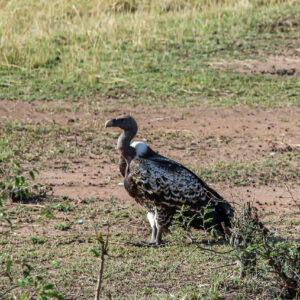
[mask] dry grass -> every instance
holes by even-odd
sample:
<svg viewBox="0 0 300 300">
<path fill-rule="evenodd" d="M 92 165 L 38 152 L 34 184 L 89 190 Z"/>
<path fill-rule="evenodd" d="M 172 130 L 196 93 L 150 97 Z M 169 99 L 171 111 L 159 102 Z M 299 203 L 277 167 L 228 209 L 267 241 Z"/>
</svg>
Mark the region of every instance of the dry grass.
<svg viewBox="0 0 300 300">
<path fill-rule="evenodd" d="M 263 10 L 279 8 L 278 3 L 282 2 L 293 5 L 295 1 L 250 1 L 245 0 L 201 1 L 190 0 L 158 1 L 127 1 L 123 0 L 115 1 L 90 1 L 86 3 L 80 0 L 66 1 L 33 1 L 16 1 L 2 2 L 0 9 L 0 16 L 1 42 L 0 51 L 1 64 L 9 67 L 34 68 L 46 64 L 56 56 L 60 57 L 63 53 L 54 53 L 58 48 L 69 53 L 72 59 L 60 62 L 64 65 L 63 70 L 77 68 L 76 72 L 82 72 L 86 67 L 91 67 L 88 71 L 89 76 L 97 76 L 97 67 L 93 70 L 90 64 L 86 64 L 87 60 L 94 62 L 96 67 L 98 60 L 104 59 L 108 48 L 112 50 L 125 47 L 128 42 L 138 51 L 146 51 L 149 47 L 170 42 L 182 43 L 186 27 L 195 24 L 195 28 L 201 27 L 204 33 L 206 27 L 210 26 L 210 19 L 212 15 L 217 18 L 228 12 L 241 14 L 244 9 L 246 15 L 248 9 L 258 6 L 258 2 L 264 2 Z M 78 68 L 78 61 L 82 62 L 81 68 Z"/>
<path fill-rule="evenodd" d="M 211 56 L 233 56 L 240 59 L 242 56 L 257 55 L 257 49 L 277 48 L 277 44 L 283 52 L 288 48 L 297 48 L 295 36 L 298 24 L 287 25 L 284 45 L 279 31 L 270 40 L 269 36 L 274 24 L 283 18 L 296 18 L 299 8 L 293 0 L 283 1 L 235 0 L 213 1 L 124 1 L 92 1 L 84 2 L 80 0 L 66 1 L 30 1 L 20 0 L 0 3 L 0 87 L 0 99 L 21 99 L 25 100 L 44 99 L 73 99 L 82 96 L 93 96 L 98 95 L 115 98 L 132 99 L 145 102 L 160 100 L 175 103 L 187 103 L 198 102 L 200 97 L 211 100 L 212 103 L 236 105 L 240 103 L 266 105 L 296 104 L 295 91 L 297 83 L 293 78 L 285 78 L 283 83 L 255 77 L 244 76 L 240 85 L 241 77 L 229 72 L 217 72 L 209 67 L 208 61 Z M 261 95 L 261 90 L 268 90 L 268 95 Z M 260 43 L 256 42 L 259 35 Z"/>
</svg>

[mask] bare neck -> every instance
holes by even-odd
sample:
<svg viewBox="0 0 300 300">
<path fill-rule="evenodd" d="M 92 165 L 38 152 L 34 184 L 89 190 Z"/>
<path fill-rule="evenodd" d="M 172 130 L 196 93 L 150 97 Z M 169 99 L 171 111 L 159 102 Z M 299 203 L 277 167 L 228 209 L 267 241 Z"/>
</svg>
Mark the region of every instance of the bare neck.
<svg viewBox="0 0 300 300">
<path fill-rule="evenodd" d="M 136 152 L 134 148 L 130 146 L 130 143 L 136 134 L 136 132 L 134 131 L 126 130 L 119 136 L 118 140 L 117 147 L 119 151 L 126 161 L 128 165 L 129 164 L 136 154 Z"/>
</svg>

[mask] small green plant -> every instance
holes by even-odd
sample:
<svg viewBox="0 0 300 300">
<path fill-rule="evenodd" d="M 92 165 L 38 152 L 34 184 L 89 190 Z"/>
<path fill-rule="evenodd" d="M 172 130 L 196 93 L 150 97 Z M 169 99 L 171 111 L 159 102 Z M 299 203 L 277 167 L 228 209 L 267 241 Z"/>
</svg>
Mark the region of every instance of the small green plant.
<svg viewBox="0 0 300 300">
<path fill-rule="evenodd" d="M 65 231 L 70 229 L 71 227 L 71 223 L 58 223 L 54 225 L 54 227 L 55 229 Z"/>
<path fill-rule="evenodd" d="M 22 167 L 19 162 L 15 161 L 12 167 L 7 170 L 9 171 L 4 171 L 4 177 L 0 183 L 0 199 L 5 200 L 9 198 L 13 201 L 25 201 L 30 199 L 35 192 L 40 196 L 44 196 L 45 192 L 43 188 L 38 184 L 33 184 L 29 181 L 35 181 L 35 174 L 38 173 L 37 169 L 30 170 Z"/>
<path fill-rule="evenodd" d="M 144 294 L 147 295 L 152 295 L 153 294 L 153 290 L 149 288 L 145 288 L 145 290 Z"/>
<path fill-rule="evenodd" d="M 47 239 L 45 237 L 41 236 L 31 236 L 30 239 L 31 240 L 33 244 L 43 244 L 47 242 Z"/>
<path fill-rule="evenodd" d="M 1 170 L 1 172 L 4 176 L 0 182 L 0 221 L 6 221 L 11 227 L 12 225 L 9 216 L 5 209 L 5 203 L 9 198 L 13 201 L 20 201 L 29 200 L 34 191 L 40 195 L 44 195 L 45 193 L 39 184 L 30 185 L 30 180 L 35 181 L 35 173 L 37 173 L 37 169 L 30 170 L 23 168 L 18 162 L 14 162 L 12 167 L 7 170 Z"/>
<path fill-rule="evenodd" d="M 13 259 L 8 259 L 6 263 L 6 269 L 4 275 L 8 277 L 11 283 L 15 283 L 15 285 L 9 290 L 3 293 L 0 296 L 1 297 L 8 293 L 14 289 L 19 289 L 21 290 L 20 294 L 20 298 L 17 298 L 23 300 L 32 299 L 33 295 L 36 295 L 39 299 L 43 300 L 52 299 L 54 298 L 60 300 L 64 299 L 63 295 L 59 294 L 55 289 L 54 283 L 48 283 L 45 276 L 37 275 L 32 275 L 32 271 L 34 271 L 34 267 L 27 263 L 18 261 L 15 261 L 15 263 L 21 265 L 21 271 L 22 277 L 17 279 L 13 278 L 12 271 L 11 269 L 13 264 Z M 53 265 L 57 265 L 55 264 L 52 262 Z"/>
<path fill-rule="evenodd" d="M 65 202 L 57 204 L 54 208 L 59 211 L 66 212 L 72 211 L 73 210 L 73 206 L 67 201 L 65 201 Z"/>
<path fill-rule="evenodd" d="M 41 217 L 44 217 L 50 219 L 55 219 L 55 215 L 54 217 L 52 209 L 48 204 L 47 206 L 41 209 L 41 214 L 40 212 Z"/>
</svg>

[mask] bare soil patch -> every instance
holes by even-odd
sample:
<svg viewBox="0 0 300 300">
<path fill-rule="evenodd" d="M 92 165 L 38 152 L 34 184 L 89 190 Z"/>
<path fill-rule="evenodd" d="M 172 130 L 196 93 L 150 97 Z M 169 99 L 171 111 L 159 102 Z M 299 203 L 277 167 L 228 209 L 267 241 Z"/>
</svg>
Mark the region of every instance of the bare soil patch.
<svg viewBox="0 0 300 300">
<path fill-rule="evenodd" d="M 253 59 L 239 60 L 222 60 L 211 63 L 211 66 L 220 70 L 224 70 L 228 69 L 239 72 L 245 74 L 267 75 L 278 76 L 294 76 L 299 75 L 300 69 L 300 59 L 296 56 L 292 57 L 284 56 L 272 56 L 268 57 L 263 57 L 257 60 Z"/>
<path fill-rule="evenodd" d="M 104 124 L 107 119 L 127 113 L 134 115 L 139 124 L 139 131 L 136 140 L 141 140 L 148 143 L 155 151 L 172 158 L 191 168 L 198 166 L 207 166 L 219 161 L 237 161 L 261 159 L 271 159 L 286 153 L 294 153 L 300 151 L 300 108 L 263 109 L 241 108 L 228 109 L 220 108 L 203 108 L 199 107 L 183 108 L 152 106 L 147 107 L 139 106 L 129 108 L 124 104 L 119 104 L 100 100 L 89 104 L 81 102 L 74 103 L 58 102 L 36 102 L 32 103 L 4 101 L 0 102 L 0 122 L 8 121 L 39 125 L 47 124 L 51 126 L 67 126 L 70 130 L 70 134 L 66 137 L 57 137 L 61 144 L 68 150 L 68 145 L 75 144 L 82 149 L 82 154 L 77 158 L 65 156 L 60 160 L 43 157 L 38 158 L 34 163 L 40 170 L 38 181 L 51 186 L 53 196 L 64 196 L 74 199 L 98 198 L 107 201 L 115 197 L 124 203 L 134 203 L 118 183 L 122 181 L 117 164 L 118 154 L 115 148 L 118 133 L 104 130 Z M 238 191 L 244 200 L 252 199 L 262 211 L 271 211 L 275 214 L 294 211 L 294 204 L 283 183 L 269 186 L 256 185 L 241 187 L 233 187 L 230 183 L 226 184 L 217 181 L 207 182 L 232 202 L 233 194 Z M 294 182 L 287 182 L 294 194 L 299 195 L 299 186 L 295 185 L 297 177 Z M 104 137 L 101 141 L 106 143 L 104 154 L 101 142 L 93 146 L 93 141 L 99 135 Z M 82 137 L 86 134 L 90 134 L 91 138 L 86 141 Z M 293 165 L 297 166 L 299 162 L 295 161 Z M 68 165 L 62 168 L 61 163 Z M 100 151 L 95 153 L 95 148 Z"/>
</svg>

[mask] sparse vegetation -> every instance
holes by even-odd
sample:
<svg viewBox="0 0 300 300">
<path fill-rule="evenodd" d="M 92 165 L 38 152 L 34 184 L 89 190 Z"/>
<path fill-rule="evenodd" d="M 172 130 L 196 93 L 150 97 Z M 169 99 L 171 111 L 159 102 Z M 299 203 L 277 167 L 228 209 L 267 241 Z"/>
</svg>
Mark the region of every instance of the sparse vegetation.
<svg viewBox="0 0 300 300">
<path fill-rule="evenodd" d="M 273 158 L 261 159 L 255 162 L 254 160 L 248 161 L 244 160 L 239 162 L 235 161 L 220 161 L 213 165 L 205 168 L 202 166 L 195 170 L 200 177 L 211 182 L 215 182 L 224 181 L 239 186 L 245 186 L 253 184 L 266 185 L 276 182 L 278 184 L 291 179 L 296 183 L 300 183 L 300 167 L 298 163 L 300 156 L 300 152 L 298 151 L 293 154 L 293 159 L 291 159 L 291 154 L 283 155 L 279 158 L 271 159 Z"/>
<path fill-rule="evenodd" d="M 33 184 L 37 170 L 29 170 L 21 166 L 19 162 L 14 161 L 12 165 L 8 170 L 0 169 L 2 175 L 2 179 L 0 182 L 0 221 L 6 221 L 11 227 L 12 225 L 10 216 L 5 209 L 5 207 L 8 201 L 17 202 L 26 202 L 31 200 L 35 197 L 41 197 L 45 196 L 45 191 L 40 184 Z"/>
<path fill-rule="evenodd" d="M 12 287 L 4 292 L 0 294 L 1 298 L 8 294 L 9 292 L 14 291 L 15 297 L 26 300 L 30 299 L 34 296 L 38 296 L 38 298 L 42 300 L 53 299 L 63 300 L 64 296 L 56 292 L 54 284 L 48 283 L 48 276 L 38 275 L 34 276 L 32 275 L 34 268 L 29 264 L 25 262 L 15 261 L 8 259 L 6 263 L 6 271 L 1 275 L 7 277 L 12 285 Z M 17 264 L 20 270 L 19 277 L 22 273 L 22 277 L 16 278 L 13 277 L 11 271 L 13 264 Z M 52 265 L 57 265 L 57 261 L 52 261 Z"/>
<path fill-rule="evenodd" d="M 250 274 L 263 277 L 269 272 L 273 272 L 277 276 L 279 285 L 282 289 L 281 294 L 284 298 L 293 299 L 300 293 L 300 249 L 298 244 L 294 241 L 284 241 L 276 240 L 265 226 L 260 221 L 257 213 L 257 209 L 253 208 L 248 201 L 247 205 L 242 204 L 236 212 L 234 219 L 232 221 L 233 227 L 231 230 L 231 242 L 238 250 L 238 254 L 240 270 L 240 277 L 244 277 Z M 258 260 L 266 261 L 269 268 L 260 269 L 258 265 Z"/>
<path fill-rule="evenodd" d="M 1 193 L 0 198 L 4 200 L 10 199 L 15 202 L 18 201 L 23 202 L 27 200 L 34 196 L 34 191 L 39 197 L 45 195 L 44 189 L 38 184 L 29 184 L 29 179 L 34 182 L 35 178 L 35 174 L 37 171 L 36 169 L 32 170 L 27 170 L 21 167 L 20 163 L 15 161 L 12 166 L 8 171 L 2 170 L 4 174 L 4 178 L 2 182 L 0 182 L 0 187 Z"/>
<path fill-rule="evenodd" d="M 54 228 L 58 230 L 63 230 L 61 231 L 69 230 L 71 228 L 71 224 L 69 223 L 58 223 L 54 225 Z"/>
</svg>

